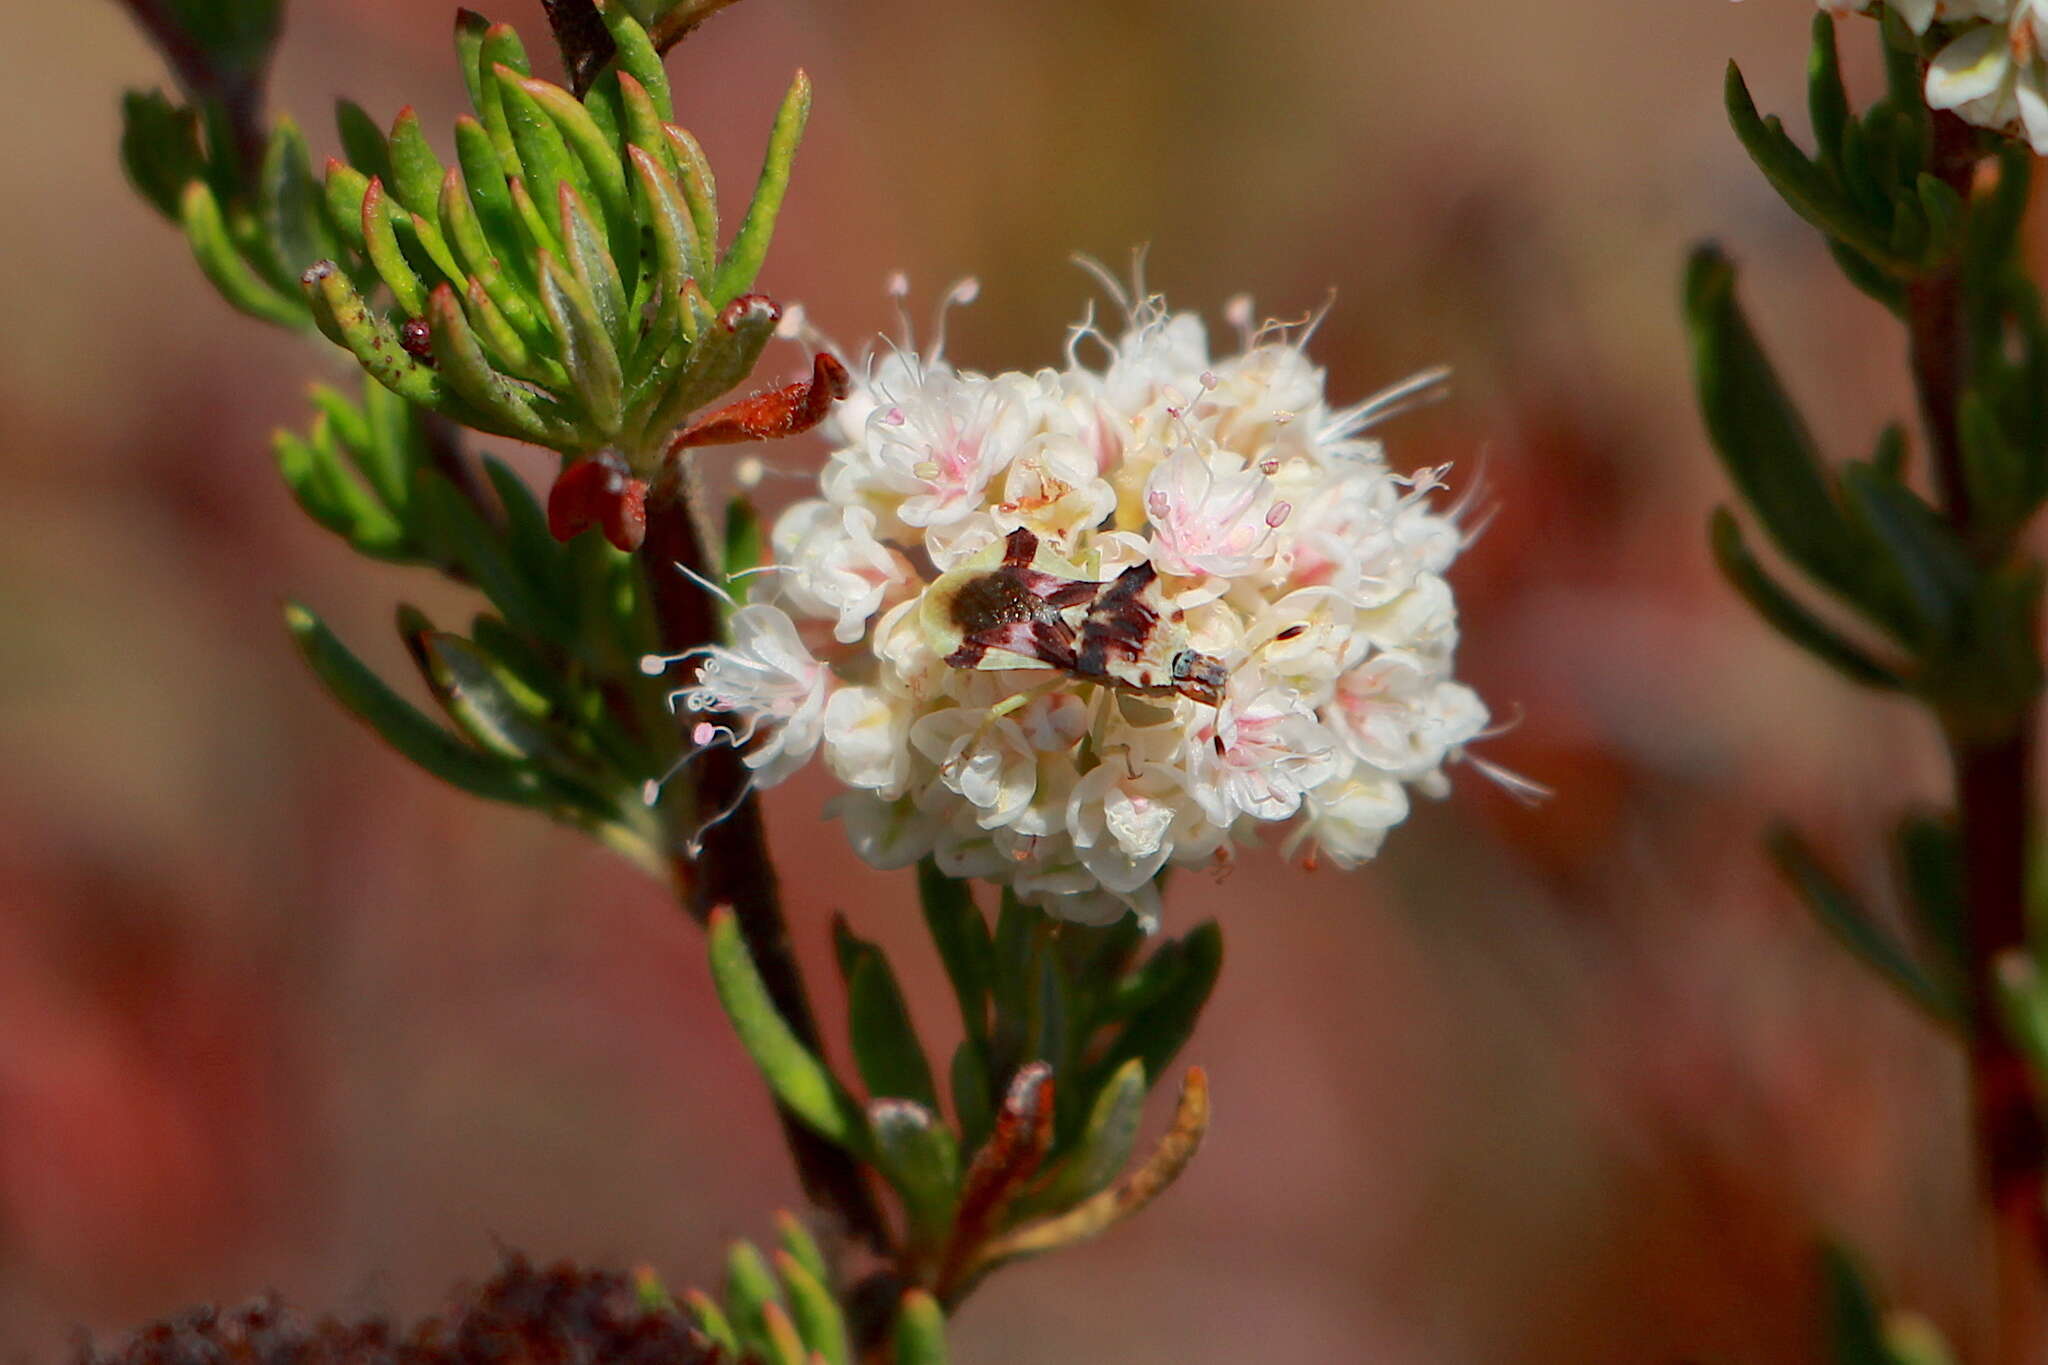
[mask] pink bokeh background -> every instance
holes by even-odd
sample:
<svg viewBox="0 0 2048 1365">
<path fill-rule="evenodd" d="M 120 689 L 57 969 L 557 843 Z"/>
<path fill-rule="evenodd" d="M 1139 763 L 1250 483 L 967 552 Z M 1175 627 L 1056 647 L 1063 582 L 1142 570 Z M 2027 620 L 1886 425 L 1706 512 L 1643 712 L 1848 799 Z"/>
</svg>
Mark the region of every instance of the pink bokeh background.
<svg viewBox="0 0 2048 1365">
<path fill-rule="evenodd" d="M 1799 127 L 1807 5 L 1791 0 L 1428 5 L 747 0 L 709 23 L 671 58 L 680 108 L 737 195 L 792 66 L 812 72 L 817 107 L 764 285 L 849 345 L 890 322 L 883 277 L 904 268 L 925 299 L 973 273 L 982 297 L 952 320 L 952 353 L 979 369 L 1048 364 L 1094 289 L 1066 257 L 1150 245 L 1150 281 L 1212 317 L 1238 291 L 1278 314 L 1334 303 L 1315 345 L 1341 398 L 1447 362 L 1456 397 L 1389 430 L 1394 460 L 1486 479 L 1499 515 L 1457 571 L 1468 675 L 1519 727 L 1485 751 L 1558 793 L 1523 810 L 1469 768 L 1362 873 L 1302 872 L 1267 854 L 1173 888 L 1170 924 L 1220 917 L 1229 957 L 1217 999 L 1185 1057 L 1210 1068 L 1218 1120 L 1200 1159 L 1172 1195 L 1106 1241 L 998 1276 L 957 1322 L 960 1361 L 1785 1362 L 1815 1360 L 1813 1247 L 1830 1232 L 1858 1245 L 1890 1288 L 1968 1343 L 1981 1320 L 1982 1250 L 1960 1149 L 1961 1074 L 1945 1044 L 1815 931 L 1762 865 L 1756 836 L 1776 811 L 1816 830 L 1867 885 L 1885 875 L 1881 832 L 1903 805 L 1941 795 L 1938 753 L 1913 710 L 1850 693 L 1751 620 L 1711 570 L 1703 520 L 1727 495 L 1693 417 L 1675 294 L 1686 245 L 1711 233 L 1741 259 L 1757 320 L 1830 448 L 1859 455 L 1904 404 L 1899 337 L 1748 168 L 1718 110 L 1722 63 L 1738 57 L 1763 103 Z M 418 1313 L 505 1248 L 655 1266 L 672 1285 L 712 1279 L 727 1238 L 770 1235 L 769 1212 L 796 1197 L 766 1102 L 710 997 L 698 934 L 649 883 L 570 832 L 442 790 L 370 740 L 323 697 L 291 652 L 277 609 L 296 596 L 394 674 L 393 602 L 459 611 L 459 592 L 354 558 L 294 510 L 266 456 L 269 431 L 304 420 L 303 382 L 344 373 L 333 354 L 227 312 L 115 166 L 119 92 L 164 76 L 112 2 L 15 4 L 0 22 L 0 507 L 0 1341 L 0 1360 L 57 1359 L 77 1326 L 108 1332 L 200 1299 L 235 1301 L 271 1287 L 318 1311 Z M 295 0 L 274 92 L 326 152 L 338 93 L 386 118 L 410 101 L 441 142 L 461 95 L 445 40 L 451 6 L 419 0 Z M 945 1035 L 949 1007 L 902 876 L 863 869 L 818 817 L 824 785 L 801 779 L 768 800 L 797 929 L 831 1016 L 826 917 L 841 909 L 896 954 L 920 1020 Z M 544 48 L 535 0 L 497 8 Z M 1868 25 L 1853 25 L 1854 77 L 1871 90 Z M 793 442 L 773 462 L 808 470 L 819 450 Z"/>
</svg>

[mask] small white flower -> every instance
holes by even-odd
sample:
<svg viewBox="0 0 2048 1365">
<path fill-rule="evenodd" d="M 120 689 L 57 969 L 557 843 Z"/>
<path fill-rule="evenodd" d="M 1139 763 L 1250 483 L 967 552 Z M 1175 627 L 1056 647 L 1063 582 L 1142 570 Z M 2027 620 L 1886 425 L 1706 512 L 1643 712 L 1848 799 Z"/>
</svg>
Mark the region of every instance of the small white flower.
<svg viewBox="0 0 2048 1365">
<path fill-rule="evenodd" d="M 1196 732 L 1197 750 L 1188 772 L 1187 791 L 1217 825 L 1230 826 L 1240 814 L 1267 821 L 1288 819 L 1297 811 L 1306 792 L 1327 779 L 1339 766 L 1334 738 L 1295 689 L 1277 683 L 1227 698 L 1210 725 Z"/>
<path fill-rule="evenodd" d="M 1275 532 L 1291 513 L 1291 505 L 1277 501 L 1270 476 L 1221 450 L 1206 456 L 1190 447 L 1177 451 L 1154 470 L 1146 485 L 1145 508 L 1152 527 L 1152 561 L 1162 572 L 1186 576 L 1238 577 L 1250 572 L 1270 556 Z"/>
<path fill-rule="evenodd" d="M 784 590 L 791 605 L 805 614 L 836 619 L 834 637 L 843 644 L 859 640 L 866 632 L 867 622 L 882 605 L 890 590 L 912 578 L 907 565 L 875 538 L 876 514 L 867 507 L 843 507 L 815 499 L 793 505 L 777 520 L 771 536 L 776 562 L 787 570 Z"/>
<path fill-rule="evenodd" d="M 743 717 L 743 728 L 731 737 L 742 746 L 758 738 L 743 757 L 762 785 L 774 785 L 809 759 L 821 741 L 829 671 L 809 652 L 787 614 L 773 605 L 748 605 L 734 612 L 730 624 L 731 646 L 709 649 L 695 685 L 684 692 L 684 703 L 691 711 L 723 713 Z"/>
</svg>

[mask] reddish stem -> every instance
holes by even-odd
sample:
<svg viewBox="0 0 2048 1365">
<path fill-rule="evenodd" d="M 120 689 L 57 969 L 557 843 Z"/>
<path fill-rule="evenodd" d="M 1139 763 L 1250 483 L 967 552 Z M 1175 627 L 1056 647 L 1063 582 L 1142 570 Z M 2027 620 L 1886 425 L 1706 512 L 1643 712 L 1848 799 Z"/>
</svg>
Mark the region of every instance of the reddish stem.
<svg viewBox="0 0 2048 1365">
<path fill-rule="evenodd" d="M 1996 972 L 2001 955 L 2027 947 L 2027 883 L 2036 710 L 2029 704 L 1994 735 L 1949 729 L 1946 738 L 1953 765 L 1969 927 L 1970 1074 L 1974 1139 L 1981 1183 L 1996 1223 L 1998 1338 L 1991 1358 L 2005 1365 L 2032 1365 L 2042 1359 L 2041 1306 L 2044 1269 L 2048 1269 L 2048 1218 L 2043 1209 L 2043 1171 L 2048 1149 L 2031 1071 L 2007 1032 L 1998 1002 Z M 1984 553 L 1967 477 L 1960 434 L 1960 404 L 1970 380 L 1970 356 L 1963 315 L 1960 263 L 1915 280 L 1908 290 L 1910 357 L 1943 516 L 1964 541 Z M 1968 203 L 1980 154 L 1976 132 L 1952 113 L 1934 113 L 1934 172 Z"/>
<path fill-rule="evenodd" d="M 813 1051 L 822 1052 L 820 1037 L 780 905 L 778 887 L 756 798 L 747 792 L 748 773 L 734 750 L 716 746 L 694 760 L 690 769 L 694 819 L 731 807 L 733 813 L 702 833 L 695 859 L 679 852 L 672 858 L 678 895 L 687 911 L 701 923 L 716 904 L 730 906 L 771 999 L 794 1034 Z M 664 652 L 681 652 L 718 640 L 720 633 L 714 600 L 677 568 L 681 565 L 716 581 L 678 473 L 672 470 L 648 495 L 646 535 L 639 552 Z M 884 1256 L 891 1250 L 887 1226 L 860 1165 L 843 1149 L 821 1138 L 786 1109 L 779 1110 L 785 1138 L 807 1196 L 838 1218 L 850 1236 Z"/>
</svg>

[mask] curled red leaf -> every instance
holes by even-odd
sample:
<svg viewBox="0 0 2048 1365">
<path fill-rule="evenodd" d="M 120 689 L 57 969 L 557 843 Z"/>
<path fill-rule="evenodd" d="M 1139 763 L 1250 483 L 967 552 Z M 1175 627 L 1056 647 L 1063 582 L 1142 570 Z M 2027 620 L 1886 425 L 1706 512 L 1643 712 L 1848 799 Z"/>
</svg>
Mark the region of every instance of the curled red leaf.
<svg viewBox="0 0 2048 1365">
<path fill-rule="evenodd" d="M 547 508 L 549 530 L 556 539 L 566 542 L 593 525 L 600 527 L 607 540 L 621 551 L 633 551 L 645 537 L 647 484 L 631 473 L 614 453 L 605 452 L 573 461 L 560 473 L 549 493 Z"/>
<path fill-rule="evenodd" d="M 798 434 L 817 425 L 829 411 L 832 402 L 847 395 L 850 380 L 845 366 L 832 354 L 821 352 L 815 357 L 812 378 L 746 397 L 703 417 L 680 433 L 671 443 L 670 452 L 692 447 L 773 440 Z"/>
</svg>

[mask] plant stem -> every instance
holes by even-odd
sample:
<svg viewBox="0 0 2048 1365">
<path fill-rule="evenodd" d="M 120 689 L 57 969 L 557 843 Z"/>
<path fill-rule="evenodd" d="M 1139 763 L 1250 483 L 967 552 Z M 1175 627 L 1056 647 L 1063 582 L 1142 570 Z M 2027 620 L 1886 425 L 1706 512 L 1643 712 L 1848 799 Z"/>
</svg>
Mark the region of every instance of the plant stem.
<svg viewBox="0 0 2048 1365">
<path fill-rule="evenodd" d="M 757 799 L 747 789 L 748 774 L 735 750 L 722 746 L 709 749 L 691 764 L 693 799 L 681 818 L 702 822 L 730 807 L 731 813 L 700 834 L 701 849 L 694 858 L 678 850 L 672 857 L 678 894 L 686 910 L 701 923 L 717 905 L 730 906 L 770 996 L 790 1029 L 806 1046 L 821 1053 L 820 1036 L 780 906 L 777 881 L 767 847 Z M 647 505 L 647 534 L 639 552 L 664 652 L 677 653 L 717 641 L 720 633 L 713 599 L 678 569 L 680 564 L 715 582 L 719 572 L 710 564 L 679 476 L 672 473 L 650 490 Z M 816 1134 L 786 1109 L 779 1110 L 785 1138 L 807 1196 L 838 1219 L 847 1234 L 883 1256 L 890 1251 L 888 1228 L 860 1165 L 845 1151 Z"/>
<path fill-rule="evenodd" d="M 1974 1143 L 1982 1188 L 1996 1220 L 1998 1337 L 1993 1359 L 2008 1365 L 2042 1360 L 2040 1301 L 2048 1255 L 2048 1220 L 2043 1213 L 2043 1169 L 2048 1150 L 2030 1071 L 2007 1034 L 1997 999 L 1996 970 L 2002 954 L 2027 947 L 2026 901 L 2036 708 L 2028 703 L 1992 734 L 1948 724 L 1944 732 L 1953 765 L 1969 927 L 1970 1078 Z M 1962 452 L 1959 413 L 1969 381 L 1970 357 L 1964 322 L 1960 264 L 1954 264 L 1909 286 L 1910 358 L 1943 515 L 1962 540 L 1982 553 Z M 1953 113 L 1934 113 L 1934 172 L 1968 204 L 1979 154 L 1975 132 Z"/>
</svg>

